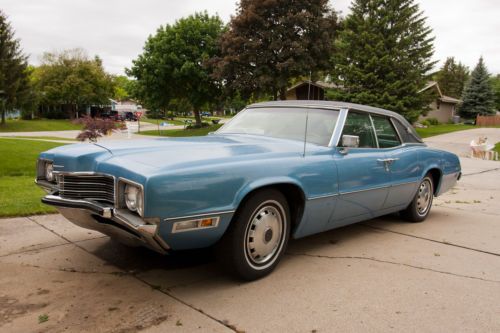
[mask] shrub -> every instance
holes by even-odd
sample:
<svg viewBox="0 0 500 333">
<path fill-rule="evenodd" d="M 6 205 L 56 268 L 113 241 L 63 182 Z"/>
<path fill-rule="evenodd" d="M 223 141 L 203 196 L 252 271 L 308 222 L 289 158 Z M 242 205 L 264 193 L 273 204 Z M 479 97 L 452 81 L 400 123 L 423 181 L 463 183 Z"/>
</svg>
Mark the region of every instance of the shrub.
<svg viewBox="0 0 500 333">
<path fill-rule="evenodd" d="M 186 129 L 195 129 L 202 128 L 210 126 L 207 122 L 202 122 L 201 125 L 191 124 L 187 126 L 186 125 Z"/>
<path fill-rule="evenodd" d="M 96 142 L 97 138 L 110 134 L 114 130 L 119 129 L 117 128 L 123 129 L 126 125 L 123 123 L 117 123 L 110 119 L 94 118 L 87 116 L 81 118 L 73 121 L 78 124 L 83 124 L 83 129 L 81 133 L 76 137 L 77 140 L 82 141 L 88 140 L 92 142 Z"/>
<path fill-rule="evenodd" d="M 427 121 L 428 121 L 430 125 L 438 125 L 439 123 L 439 121 L 435 118 L 428 118 Z"/>
</svg>

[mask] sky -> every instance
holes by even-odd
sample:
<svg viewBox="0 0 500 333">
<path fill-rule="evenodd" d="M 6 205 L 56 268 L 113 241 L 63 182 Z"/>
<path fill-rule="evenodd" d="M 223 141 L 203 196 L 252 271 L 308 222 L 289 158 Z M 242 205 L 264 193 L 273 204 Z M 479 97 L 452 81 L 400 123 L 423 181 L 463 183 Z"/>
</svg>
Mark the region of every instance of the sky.
<svg viewBox="0 0 500 333">
<path fill-rule="evenodd" d="M 236 10 L 236 0 L 81 0 L 0 0 L 0 9 L 6 13 L 26 54 L 30 56 L 30 63 L 37 65 L 43 53 L 75 48 L 83 48 L 91 56 L 100 55 L 106 70 L 114 74 L 124 74 L 124 68 L 132 66 L 132 61 L 141 53 L 146 39 L 161 25 L 174 23 L 178 19 L 198 11 L 206 10 L 211 14 L 217 14 L 227 23 Z M 453 56 L 472 69 L 482 54 L 490 73 L 500 74 L 500 0 L 417 0 L 427 19 L 427 24 L 432 28 L 435 39 L 435 50 L 434 59 L 439 61 L 438 66 L 449 56 Z M 346 16 L 349 11 L 350 0 L 330 1 L 331 6 Z"/>
</svg>

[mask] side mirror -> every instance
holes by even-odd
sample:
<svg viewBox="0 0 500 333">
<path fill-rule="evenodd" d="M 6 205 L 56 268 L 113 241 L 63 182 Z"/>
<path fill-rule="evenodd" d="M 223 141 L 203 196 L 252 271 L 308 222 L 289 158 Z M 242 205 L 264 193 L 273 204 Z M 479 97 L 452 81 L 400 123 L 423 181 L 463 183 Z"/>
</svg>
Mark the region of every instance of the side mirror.
<svg viewBox="0 0 500 333">
<path fill-rule="evenodd" d="M 347 148 L 358 148 L 359 146 L 359 136 L 351 135 L 342 135 L 342 139 L 341 143 L 342 147 Z"/>
</svg>

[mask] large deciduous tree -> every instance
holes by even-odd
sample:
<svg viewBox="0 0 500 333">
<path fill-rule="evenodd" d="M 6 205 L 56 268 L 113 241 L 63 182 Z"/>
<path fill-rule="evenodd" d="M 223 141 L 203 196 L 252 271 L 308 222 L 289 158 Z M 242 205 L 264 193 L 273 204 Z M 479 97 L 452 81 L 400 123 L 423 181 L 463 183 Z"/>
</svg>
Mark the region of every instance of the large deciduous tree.
<svg viewBox="0 0 500 333">
<path fill-rule="evenodd" d="M 482 115 L 486 114 L 494 114 L 494 95 L 489 74 L 482 57 L 481 56 L 478 63 L 472 72 L 469 80 L 464 89 L 462 97 L 462 103 L 459 109 L 460 115 L 466 118 L 475 118 L 478 114 Z"/>
<path fill-rule="evenodd" d="M 220 42 L 222 55 L 215 63 L 217 68 L 216 77 L 223 80 L 231 90 L 241 92 L 247 96 L 251 94 L 272 94 L 274 98 L 285 99 L 286 89 L 293 77 L 306 76 L 311 72 L 327 69 L 337 26 L 337 15 L 329 6 L 327 0 L 308 0 L 300 1 L 278 0 L 241 0 L 237 11 L 237 15 L 232 18 L 228 29 L 222 37 Z"/>
<path fill-rule="evenodd" d="M 465 85 L 468 80 L 469 76 L 469 71 L 467 67 L 460 62 L 457 63 L 453 57 L 448 57 L 443 65 L 436 75 L 436 79 L 443 94 L 449 96 L 456 98 L 460 98 L 462 94 Z"/>
<path fill-rule="evenodd" d="M 23 53 L 21 49 L 19 40 L 15 38 L 14 31 L 9 23 L 5 14 L 0 9 L 0 100 L 1 124 L 5 124 L 5 119 L 6 111 L 16 108 L 22 107 L 30 97 L 29 72 L 27 66 L 27 58 Z"/>
<path fill-rule="evenodd" d="M 208 65 L 208 60 L 218 55 L 218 46 L 217 42 L 224 28 L 224 24 L 218 16 L 210 16 L 206 12 L 195 14 L 179 20 L 172 25 L 161 26 L 154 35 L 149 37 L 144 47 L 144 51 L 133 63 L 133 67 L 127 70 L 128 74 L 136 78 L 136 95 L 150 108 L 166 109 L 172 100 L 187 100 L 192 106 L 197 125 L 201 126 L 200 111 L 204 105 L 211 102 L 219 93 L 220 86 L 212 76 L 212 67 Z"/>
<path fill-rule="evenodd" d="M 426 25 L 424 14 L 414 0 L 354 0 L 351 6 L 351 12 L 345 19 L 340 37 L 336 45 L 338 49 L 333 58 L 333 80 L 344 88 L 340 93 L 340 98 L 347 101 L 380 107 L 395 111 L 401 114 L 411 121 L 415 121 L 429 102 L 428 95 L 417 92 L 426 85 L 428 71 L 432 69 L 435 63 L 431 59 L 433 52 L 433 38 L 431 34 L 432 30 Z"/>
<path fill-rule="evenodd" d="M 113 97 L 114 93 L 114 85 L 112 76 L 105 72 L 102 65 L 102 61 L 97 56 L 93 59 L 89 59 L 85 52 L 80 49 L 75 49 L 71 50 L 66 50 L 60 53 L 45 53 L 42 60 L 42 64 L 34 71 L 34 79 L 40 99 L 40 103 L 44 106 L 49 108 L 62 111 L 65 116 L 75 117 L 84 107 L 94 105 L 105 105 L 109 104 L 109 98 Z"/>
</svg>

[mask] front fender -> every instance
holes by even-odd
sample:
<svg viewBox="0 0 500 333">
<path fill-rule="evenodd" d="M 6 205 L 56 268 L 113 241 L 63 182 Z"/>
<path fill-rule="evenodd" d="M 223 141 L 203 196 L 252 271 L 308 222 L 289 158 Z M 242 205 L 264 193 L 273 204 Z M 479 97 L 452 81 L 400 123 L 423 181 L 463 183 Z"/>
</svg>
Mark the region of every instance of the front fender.
<svg viewBox="0 0 500 333">
<path fill-rule="evenodd" d="M 246 184 L 241 188 L 239 190 L 236 194 L 233 203 L 233 207 L 238 208 L 246 196 L 252 192 L 260 188 L 263 188 L 268 186 L 285 184 L 297 186 L 304 194 L 305 197 L 305 192 L 303 187 L 301 183 L 295 179 L 287 176 L 281 177 L 270 177 L 258 179 L 250 182 Z"/>
</svg>

